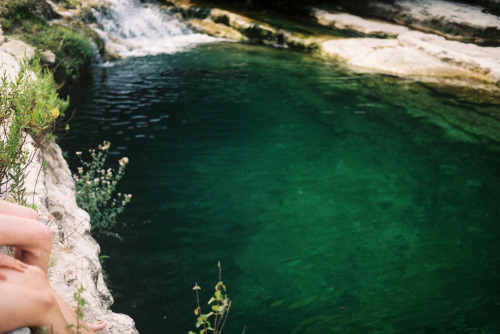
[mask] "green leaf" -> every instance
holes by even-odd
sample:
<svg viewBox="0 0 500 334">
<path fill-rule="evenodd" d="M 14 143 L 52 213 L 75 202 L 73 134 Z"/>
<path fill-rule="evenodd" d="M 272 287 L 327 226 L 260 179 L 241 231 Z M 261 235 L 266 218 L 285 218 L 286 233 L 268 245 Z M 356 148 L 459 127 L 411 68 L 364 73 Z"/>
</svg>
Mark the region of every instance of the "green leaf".
<svg viewBox="0 0 500 334">
<path fill-rule="evenodd" d="M 222 301 L 223 299 L 223 295 L 221 291 L 216 291 L 215 294 L 215 296 L 218 301 Z"/>
<path fill-rule="evenodd" d="M 218 312 L 222 312 L 224 311 L 224 307 L 222 306 L 213 305 L 212 308 L 213 311 Z"/>
</svg>

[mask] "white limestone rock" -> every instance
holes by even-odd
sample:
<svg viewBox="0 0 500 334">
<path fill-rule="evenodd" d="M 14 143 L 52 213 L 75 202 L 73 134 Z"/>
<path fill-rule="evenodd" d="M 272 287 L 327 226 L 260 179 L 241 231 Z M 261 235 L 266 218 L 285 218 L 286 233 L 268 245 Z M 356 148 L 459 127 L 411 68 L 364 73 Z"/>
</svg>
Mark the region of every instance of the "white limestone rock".
<svg viewBox="0 0 500 334">
<path fill-rule="evenodd" d="M 361 71 L 376 72 L 402 76 L 444 76 L 448 77 L 467 76 L 467 71 L 450 64 L 447 64 L 436 58 L 422 51 L 401 46 L 398 40 L 390 39 L 358 38 L 345 39 L 331 40 L 323 43 L 322 48 L 323 52 L 330 56 L 338 58 Z"/>
<path fill-rule="evenodd" d="M 403 46 L 422 51 L 439 59 L 444 62 L 453 64 L 476 73 L 483 75 L 490 82 L 496 84 L 500 84 L 500 47 L 483 47 L 472 44 L 463 43 L 455 41 L 450 41 L 440 36 L 413 31 L 399 36 L 397 41 Z"/>
<path fill-rule="evenodd" d="M 0 45 L 0 75 L 2 76 L 5 74 L 8 78 L 13 79 L 17 74 L 20 68 L 20 62 L 26 54 L 27 59 L 32 59 L 35 53 L 35 48 L 19 40 L 13 38 L 9 38 L 8 41 L 4 42 Z"/>
<path fill-rule="evenodd" d="M 486 12 L 483 7 L 460 3 L 455 1 L 437 0 L 395 0 L 390 4 L 386 2 L 371 2 L 369 9 L 370 14 L 390 21 L 405 25 L 411 28 L 443 35 L 450 39 L 464 40 L 479 43 L 500 43 L 500 17 Z"/>
<path fill-rule="evenodd" d="M 43 62 L 47 64 L 55 64 L 56 59 L 56 55 L 52 52 L 49 50 L 45 50 L 47 51 L 40 52 L 41 60 Z"/>
<path fill-rule="evenodd" d="M 439 0 L 395 0 L 394 5 L 387 3 L 380 2 L 375 4 L 374 7 L 383 8 L 396 14 L 418 22 L 422 22 L 434 20 L 444 23 L 449 22 L 459 24 L 463 24 L 481 29 L 492 27 L 500 28 L 500 18 L 494 15 L 484 12 L 484 8 L 480 7 L 453 1 Z"/>
<path fill-rule="evenodd" d="M 335 28 L 356 31 L 368 35 L 382 37 L 395 37 L 409 31 L 409 29 L 403 26 L 375 20 L 366 19 L 346 13 L 330 13 L 324 10 L 314 9 L 313 14 L 320 24 Z"/>
</svg>

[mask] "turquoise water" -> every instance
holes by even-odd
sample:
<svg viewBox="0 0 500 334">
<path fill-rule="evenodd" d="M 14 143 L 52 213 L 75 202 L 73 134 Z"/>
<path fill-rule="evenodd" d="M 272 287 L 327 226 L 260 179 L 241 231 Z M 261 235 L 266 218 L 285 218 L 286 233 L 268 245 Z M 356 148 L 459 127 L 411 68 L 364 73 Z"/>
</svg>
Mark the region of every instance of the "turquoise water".
<svg viewBox="0 0 500 334">
<path fill-rule="evenodd" d="M 469 103 L 419 84 L 391 77 L 351 73 L 339 64 L 288 51 L 237 44 L 213 44 L 170 55 L 124 59 L 107 68 L 98 68 L 71 91 L 72 105 L 77 110 L 70 124 L 72 129 L 61 141 L 62 147 L 70 153 L 95 147 L 103 140 L 112 141 L 112 161 L 127 155 L 131 161 L 120 190 L 133 193 L 133 200 L 122 219 L 127 223 L 122 242 L 101 240 L 103 253 L 112 257 L 107 264 L 116 300 L 113 309 L 133 316 L 141 333 L 186 333 L 194 328 L 196 303 L 192 288 L 196 281 L 202 288 L 201 300 L 208 300 L 218 276 L 216 261 L 222 261 L 223 276 L 232 304 L 225 333 L 264 333 L 500 333 L 500 191 L 500 162 L 498 144 L 481 135 L 481 127 L 462 130 L 456 120 L 465 115 L 478 115 L 494 133 L 498 123 L 492 116 L 499 105 Z"/>
</svg>

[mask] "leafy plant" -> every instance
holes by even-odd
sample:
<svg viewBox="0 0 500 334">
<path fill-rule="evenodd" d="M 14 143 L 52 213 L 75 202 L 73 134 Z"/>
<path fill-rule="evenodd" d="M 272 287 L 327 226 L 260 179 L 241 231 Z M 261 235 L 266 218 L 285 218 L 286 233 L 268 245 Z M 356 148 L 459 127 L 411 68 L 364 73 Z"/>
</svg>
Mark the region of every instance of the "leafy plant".
<svg viewBox="0 0 500 334">
<path fill-rule="evenodd" d="M 77 191 L 77 205 L 89 213 L 91 220 L 91 231 L 95 233 L 120 238 L 119 234 L 115 232 L 117 225 L 117 216 L 122 213 L 127 203 L 130 202 L 132 195 L 126 194 L 116 193 L 116 188 L 118 183 L 124 175 L 126 166 L 129 161 L 125 156 L 118 161 L 119 167 L 116 171 L 111 168 L 106 169 L 105 166 L 109 148 L 111 144 L 106 141 L 101 145 L 99 145 L 98 150 L 93 149 L 89 150 L 91 159 L 89 163 L 82 159 L 82 152 L 75 152 L 81 164 L 77 169 L 77 173 L 73 175 Z"/>
<path fill-rule="evenodd" d="M 26 204 L 25 193 L 25 170 L 34 157 L 36 151 L 47 141 L 52 139 L 52 134 L 58 117 L 63 114 L 68 105 L 69 101 L 60 99 L 56 91 L 53 76 L 47 68 L 43 71 L 37 58 L 31 63 L 25 57 L 20 64 L 20 70 L 15 78 L 11 80 L 4 74 L 0 81 L 0 139 L 0 194 L 7 192 L 11 194 L 14 200 L 21 204 Z M 28 135 L 32 137 L 34 141 L 35 150 L 30 154 L 27 148 Z"/>
<path fill-rule="evenodd" d="M 70 324 L 69 323 L 68 328 L 75 328 L 76 330 L 76 334 L 82 334 L 82 329 L 89 330 L 83 325 L 82 325 L 84 313 L 83 310 L 86 302 L 84 298 L 80 295 L 86 290 L 81 285 L 74 294 L 73 296 L 74 300 L 78 303 L 75 309 L 76 321 L 76 325 L 74 324 Z"/>
<path fill-rule="evenodd" d="M 197 317 L 196 327 L 200 329 L 198 334 L 206 334 L 210 331 L 215 334 L 220 334 L 225 325 L 231 304 L 230 300 L 226 294 L 226 286 L 223 284 L 221 276 L 221 265 L 218 261 L 219 279 L 215 287 L 214 295 L 208 302 L 211 307 L 211 312 L 203 314 L 200 304 L 198 291 L 202 288 L 196 283 L 193 289 L 196 295 L 197 307 L 194 311 L 194 313 Z M 188 334 L 195 334 L 197 333 L 190 330 Z"/>
</svg>

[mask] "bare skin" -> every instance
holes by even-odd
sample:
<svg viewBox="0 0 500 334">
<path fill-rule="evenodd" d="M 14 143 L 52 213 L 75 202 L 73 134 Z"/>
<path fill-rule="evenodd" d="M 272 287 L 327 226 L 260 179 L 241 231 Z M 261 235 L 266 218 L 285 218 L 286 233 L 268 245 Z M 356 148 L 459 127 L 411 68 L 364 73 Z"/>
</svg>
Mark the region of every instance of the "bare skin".
<svg viewBox="0 0 500 334">
<path fill-rule="evenodd" d="M 53 295 L 50 291 L 45 291 L 33 288 L 33 284 L 41 284 L 40 279 L 46 280 L 45 275 L 38 267 L 28 266 L 19 261 L 4 255 L 0 255 L 0 294 L 2 297 L 0 300 L 0 333 L 11 331 L 17 328 L 28 326 L 31 327 L 45 327 L 57 333 L 75 333 L 68 327 L 68 323 L 60 309 Z M 22 285 L 18 280 L 21 276 L 23 281 L 28 280 L 32 282 L 28 285 Z"/>
<path fill-rule="evenodd" d="M 8 245 L 13 247 L 15 258 L 27 264 L 38 266 L 47 273 L 51 249 L 52 236 L 49 228 L 41 223 L 38 215 L 35 210 L 26 207 L 0 200 L 0 230 L 3 234 L 0 234 L 0 245 Z"/>
<path fill-rule="evenodd" d="M 55 333 L 75 333 L 76 329 L 69 329 L 68 324 L 80 324 L 79 331 L 83 333 L 94 333 L 102 329 L 107 325 L 100 321 L 90 325 L 76 318 L 74 310 L 63 301 L 51 287 L 47 277 L 47 273 L 51 247 L 51 234 L 50 229 L 41 223 L 38 216 L 34 210 L 0 200 L 0 245 L 6 245 L 14 247 L 14 258 L 0 254 L 0 304 L 0 333 L 26 326 L 52 328 Z"/>
</svg>

